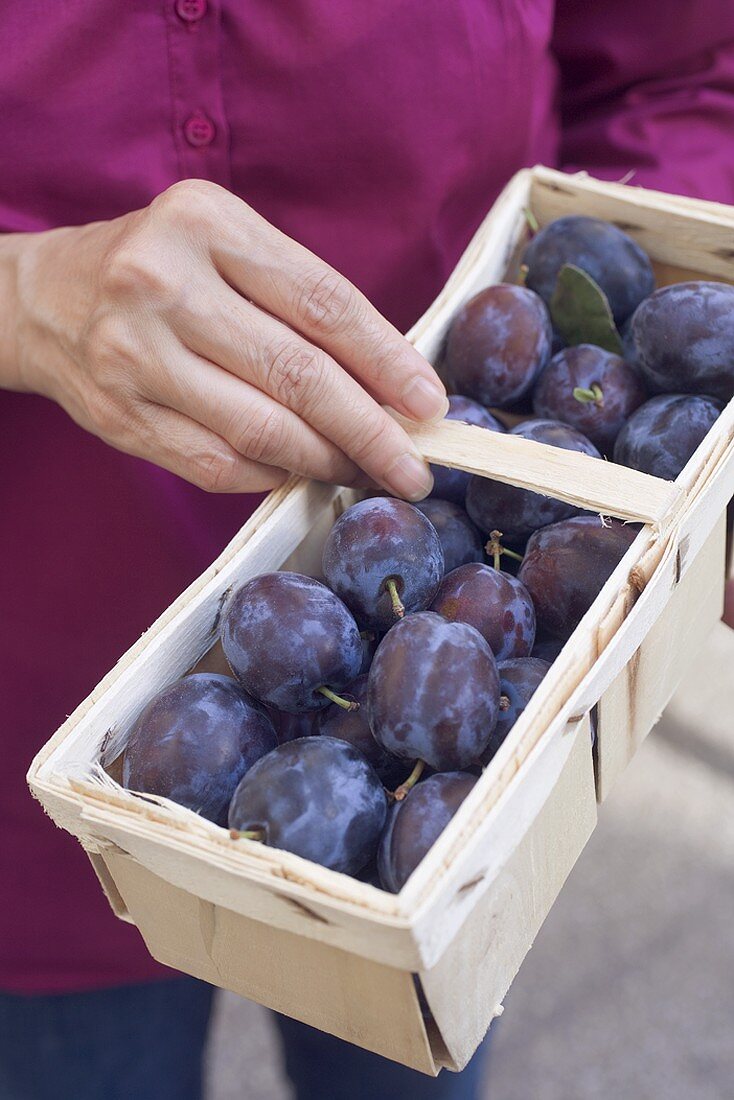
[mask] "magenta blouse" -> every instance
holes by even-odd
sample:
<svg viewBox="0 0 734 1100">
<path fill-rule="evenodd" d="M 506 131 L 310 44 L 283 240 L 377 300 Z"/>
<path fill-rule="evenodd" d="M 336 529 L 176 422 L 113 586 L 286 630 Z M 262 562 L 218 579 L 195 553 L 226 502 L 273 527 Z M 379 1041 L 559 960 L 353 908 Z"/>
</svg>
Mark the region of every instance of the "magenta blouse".
<svg viewBox="0 0 734 1100">
<path fill-rule="evenodd" d="M 634 169 L 634 182 L 729 202 L 734 201 L 734 4 L 729 0 L 451 0 L 374 0 L 370 3 L 288 0 L 29 0 L 0 4 L 0 231 L 31 231 L 113 217 L 146 204 L 173 181 L 194 176 L 219 182 L 346 274 L 403 330 L 430 304 L 501 187 L 519 167 L 542 162 L 618 179 Z M 210 497 L 141 461 L 117 453 L 75 426 L 58 407 L 39 397 L 3 392 L 0 396 L 0 686 L 2 705 L 0 760 L 0 988 L 28 992 L 77 990 L 162 976 L 134 929 L 114 919 L 78 843 L 51 825 L 28 794 L 23 777 L 33 753 L 156 616 L 213 558 L 257 504 L 253 497 Z"/>
</svg>

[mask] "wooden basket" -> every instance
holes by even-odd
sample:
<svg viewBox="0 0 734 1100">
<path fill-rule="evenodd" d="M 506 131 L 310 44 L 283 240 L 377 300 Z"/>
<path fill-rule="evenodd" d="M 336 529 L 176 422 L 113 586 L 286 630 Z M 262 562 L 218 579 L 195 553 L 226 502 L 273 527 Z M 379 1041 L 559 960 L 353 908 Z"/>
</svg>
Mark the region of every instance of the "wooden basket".
<svg viewBox="0 0 734 1100">
<path fill-rule="evenodd" d="M 336 516 L 357 497 L 353 492 L 295 478 L 270 496 L 211 567 L 171 606 L 72 715 L 32 762 L 27 780 L 49 814 L 82 842 L 116 915 L 137 925 L 151 953 L 163 962 L 427 1073 L 463 1068 L 484 1035 L 543 920 L 595 826 L 597 798 L 603 798 L 663 709 L 687 659 L 721 614 L 724 580 L 725 508 L 734 491 L 734 407 L 732 401 L 675 484 L 577 454 L 453 423 L 410 429 L 426 458 L 526 486 L 645 525 L 518 722 L 446 830 L 397 897 L 256 842 L 229 840 L 228 833 L 165 799 L 144 800 L 123 790 L 101 767 L 118 757 L 131 723 L 153 694 L 194 666 L 215 641 L 222 602 L 232 586 L 264 571 L 285 567 L 319 574 L 322 543 Z M 513 275 L 526 232 L 523 208 L 529 205 L 541 225 L 569 212 L 599 216 L 622 226 L 653 258 L 661 284 L 692 276 L 734 281 L 734 210 L 538 168 L 520 172 L 502 193 L 442 293 L 409 335 L 418 348 L 434 361 L 453 313 L 479 288 Z M 600 704 L 595 760 L 592 755 L 588 713 Z M 420 1011 L 419 985 L 431 1010 L 430 1019 Z"/>
</svg>

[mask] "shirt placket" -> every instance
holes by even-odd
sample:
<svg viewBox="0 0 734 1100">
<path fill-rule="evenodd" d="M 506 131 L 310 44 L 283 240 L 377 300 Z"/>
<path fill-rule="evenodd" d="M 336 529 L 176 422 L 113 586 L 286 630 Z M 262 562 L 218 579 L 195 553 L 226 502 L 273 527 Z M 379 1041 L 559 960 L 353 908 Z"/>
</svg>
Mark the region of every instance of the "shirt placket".
<svg viewBox="0 0 734 1100">
<path fill-rule="evenodd" d="M 182 178 L 204 178 L 230 187 L 229 131 L 224 108 L 221 77 L 221 0 L 165 0 L 173 115 L 174 138 Z"/>
</svg>

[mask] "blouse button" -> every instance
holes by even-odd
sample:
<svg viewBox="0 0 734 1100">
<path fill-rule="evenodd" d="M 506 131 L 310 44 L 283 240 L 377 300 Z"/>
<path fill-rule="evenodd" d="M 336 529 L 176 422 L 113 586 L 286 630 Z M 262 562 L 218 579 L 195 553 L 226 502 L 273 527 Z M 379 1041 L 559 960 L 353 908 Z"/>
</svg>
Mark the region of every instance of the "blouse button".
<svg viewBox="0 0 734 1100">
<path fill-rule="evenodd" d="M 186 121 L 183 128 L 186 141 L 193 147 L 201 147 L 209 145 L 215 139 L 216 131 L 214 123 L 204 112 L 198 111 L 191 115 Z"/>
<path fill-rule="evenodd" d="M 176 13 L 183 21 L 191 23 L 196 22 L 203 18 L 207 10 L 207 0 L 176 0 L 175 7 Z"/>
</svg>

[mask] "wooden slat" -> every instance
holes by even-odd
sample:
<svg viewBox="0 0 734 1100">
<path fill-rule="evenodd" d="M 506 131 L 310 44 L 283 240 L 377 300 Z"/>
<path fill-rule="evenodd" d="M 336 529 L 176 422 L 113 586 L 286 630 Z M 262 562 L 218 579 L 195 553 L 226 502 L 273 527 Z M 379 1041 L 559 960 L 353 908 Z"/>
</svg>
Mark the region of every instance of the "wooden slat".
<svg viewBox="0 0 734 1100">
<path fill-rule="evenodd" d="M 675 484 L 577 452 L 553 447 L 517 436 L 495 432 L 449 420 L 434 424 L 417 425 L 400 418 L 422 455 L 429 461 L 489 477 L 499 481 L 544 493 L 583 508 L 627 520 L 661 525 L 682 500 L 682 492 Z"/>
<path fill-rule="evenodd" d="M 611 686 L 602 696 L 599 704 L 597 758 L 597 786 L 599 802 L 607 798 L 615 783 L 658 720 L 690 663 L 692 653 L 697 653 L 720 618 L 723 608 L 726 526 L 724 514 L 678 583 L 672 577 L 672 590 L 658 619 Z M 670 563 L 674 568 L 679 565 L 680 559 L 675 555 Z"/>
<path fill-rule="evenodd" d="M 533 171 L 530 202 L 533 212 L 542 225 L 567 214 L 589 215 L 615 223 L 637 241 L 654 260 L 698 272 L 700 277 L 734 281 L 734 227 L 731 214 L 723 216 L 716 204 L 699 203 L 695 200 L 686 203 L 660 192 L 608 183 L 581 176 L 574 176 L 542 168 Z"/>
<path fill-rule="evenodd" d="M 630 209 L 652 209 L 656 212 L 663 210 L 678 209 L 691 218 L 702 217 L 724 228 L 730 225 L 734 228 L 734 207 L 728 204 L 665 192 L 637 185 L 633 176 L 625 183 L 597 179 L 585 171 L 568 173 L 538 165 L 532 172 L 533 181 L 565 188 L 570 182 L 586 195 L 623 201 Z"/>
<path fill-rule="evenodd" d="M 98 836 L 134 857 L 142 867 L 179 889 L 196 894 L 211 903 L 277 928 L 407 970 L 417 970 L 422 961 L 413 940 L 409 919 L 400 914 L 398 898 L 319 867 L 291 854 L 228 840 L 223 829 L 221 841 L 214 843 L 185 830 L 172 829 L 166 821 L 150 821 L 100 805 L 85 807 L 82 819 Z M 335 891 L 324 892 L 314 888 L 320 880 L 327 885 L 340 880 L 342 899 L 338 900 Z"/>
<path fill-rule="evenodd" d="M 466 1064 L 500 1008 L 504 996 L 565 881 L 595 827 L 596 812 L 589 718 L 560 733 L 540 750 L 538 759 L 527 762 L 532 770 L 528 781 L 536 794 L 535 815 L 529 823 L 525 820 L 533 801 L 518 790 L 497 807 L 497 822 L 483 856 L 490 885 L 436 965 L 419 976 L 442 1036 L 459 1070 Z M 550 767 L 553 778 L 538 782 L 540 772 Z M 462 893 L 457 893 L 457 904 L 461 905 Z"/>
<path fill-rule="evenodd" d="M 518 771 L 494 800 L 477 784 L 450 824 L 451 834 L 444 833 L 426 861 L 415 871 L 402 891 L 412 910 L 415 933 L 426 970 L 432 970 L 457 938 L 457 932 L 493 886 L 497 876 L 519 846 L 524 836 L 535 828 L 535 823 L 564 773 L 586 718 L 569 722 L 566 709 L 550 723 L 525 760 L 522 772 Z M 595 816 L 590 807 L 595 798 L 591 763 L 591 736 L 584 741 L 588 755 L 589 785 L 579 784 L 573 804 L 566 807 L 569 817 L 569 843 L 576 846 L 576 857 L 591 833 Z M 580 819 L 588 829 L 582 840 L 574 834 L 576 808 L 583 808 Z M 425 880 L 431 876 L 443 878 L 443 891 L 425 889 Z M 484 813 L 477 811 L 476 803 L 491 802 Z"/>
<path fill-rule="evenodd" d="M 113 851 L 105 854 L 107 866 L 152 955 L 163 963 L 180 968 L 211 983 L 430 1075 L 436 1071 L 411 974 L 270 926 L 215 905 L 162 880 L 124 854 Z"/>
<path fill-rule="evenodd" d="M 683 472 L 679 480 L 686 493 L 685 504 L 679 517 L 680 541 L 693 552 L 703 543 L 734 495 L 734 399 L 723 412 Z"/>
<path fill-rule="evenodd" d="M 119 919 L 129 923 L 134 924 L 133 920 L 104 858 L 101 852 L 87 852 L 90 862 L 114 915 Z M 113 850 L 111 845 L 107 852 Z"/>
</svg>

